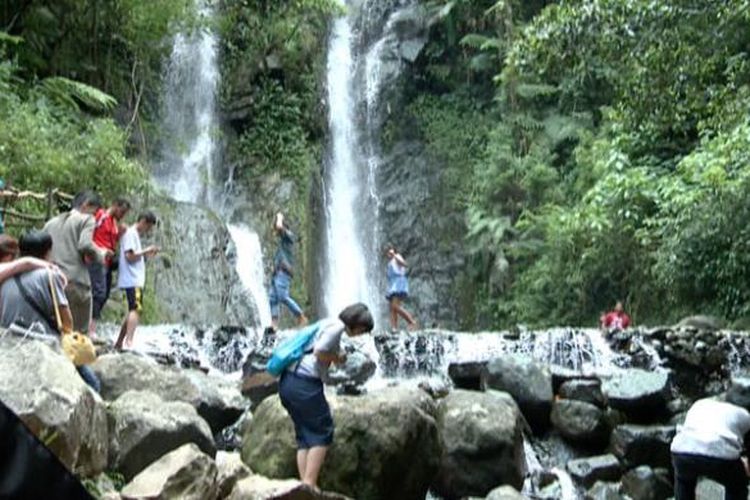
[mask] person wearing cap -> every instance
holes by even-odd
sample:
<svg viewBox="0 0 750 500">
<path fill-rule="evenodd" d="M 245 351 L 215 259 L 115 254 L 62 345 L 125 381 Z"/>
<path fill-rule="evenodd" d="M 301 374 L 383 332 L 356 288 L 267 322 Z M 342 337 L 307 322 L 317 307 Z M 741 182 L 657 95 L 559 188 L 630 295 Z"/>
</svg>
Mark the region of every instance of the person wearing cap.
<svg viewBox="0 0 750 500">
<path fill-rule="evenodd" d="M 734 379 L 723 400 L 708 398 L 696 401 L 687 412 L 683 425 L 679 426 L 670 448 L 674 472 L 674 486 L 675 500 L 694 500 L 696 496 L 696 487 L 699 478 L 704 477 L 723 485 L 725 489 L 725 500 L 746 500 L 748 496 L 748 462 L 746 456 L 746 439 L 750 430 L 750 379 Z"/>
</svg>

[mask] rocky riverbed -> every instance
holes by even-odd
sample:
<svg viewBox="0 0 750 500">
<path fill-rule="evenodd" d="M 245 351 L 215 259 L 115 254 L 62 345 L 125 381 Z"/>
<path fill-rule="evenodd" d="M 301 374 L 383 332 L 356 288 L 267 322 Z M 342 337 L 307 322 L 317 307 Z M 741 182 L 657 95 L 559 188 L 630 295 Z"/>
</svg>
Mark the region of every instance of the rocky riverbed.
<svg viewBox="0 0 750 500">
<path fill-rule="evenodd" d="M 258 498 L 303 498 L 424 499 L 428 494 L 438 498 L 524 498 L 658 499 L 671 497 L 670 441 L 692 399 L 722 392 L 731 376 L 742 377 L 748 360 L 747 334 L 692 325 L 639 330 L 609 334 L 575 329 L 474 335 L 435 331 L 376 338 L 374 351 L 348 343 L 349 363 L 333 373 L 328 392 L 336 423 L 336 438 L 320 478 L 324 492 L 312 492 L 295 480 L 293 428 L 275 393 L 277 384 L 261 370 L 275 339 L 251 339 L 243 329 L 215 329 L 207 338 L 229 352 L 228 372 L 242 368 L 242 380 L 195 363 L 181 363 L 182 357 L 109 352 L 100 356 L 93 368 L 102 381 L 101 397 L 87 387 L 64 356 L 54 348 L 40 342 L 0 336 L 0 397 L 36 434 L 44 438 L 53 452 L 101 498 Z M 715 498 L 715 485 L 703 484 L 704 498 Z M 485 347 L 468 353 L 466 346 L 472 339 Z"/>
</svg>

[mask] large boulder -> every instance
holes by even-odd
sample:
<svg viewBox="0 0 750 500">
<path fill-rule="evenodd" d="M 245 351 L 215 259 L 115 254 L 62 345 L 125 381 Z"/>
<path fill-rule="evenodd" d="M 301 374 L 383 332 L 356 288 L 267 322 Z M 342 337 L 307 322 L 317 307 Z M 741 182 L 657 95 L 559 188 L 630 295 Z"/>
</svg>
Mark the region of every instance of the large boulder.
<svg viewBox="0 0 750 500">
<path fill-rule="evenodd" d="M 601 408 L 605 408 L 607 402 L 601 390 L 601 381 L 597 379 L 577 379 L 564 382 L 560 387 L 559 392 L 560 398 L 569 399 L 586 402 L 597 406 Z"/>
<path fill-rule="evenodd" d="M 495 391 L 477 392 L 459 389 L 452 392 L 440 402 L 438 409 L 438 422 L 443 448 L 440 471 L 432 488 L 443 497 L 485 496 L 499 484 L 509 484 L 518 488 L 522 486 L 525 473 L 525 458 L 523 444 L 523 426 L 517 405 L 508 394 Z"/>
<path fill-rule="evenodd" d="M 448 375 L 456 388 L 472 390 L 481 390 L 482 375 L 486 367 L 486 362 L 473 362 L 469 361 L 467 362 L 450 363 L 448 369 Z"/>
<path fill-rule="evenodd" d="M 311 488 L 297 480 L 289 479 L 271 479 L 258 475 L 252 475 L 237 482 L 227 500 L 352 500 L 348 497 L 335 493 Z"/>
<path fill-rule="evenodd" d="M 608 438 L 609 428 L 606 413 L 600 408 L 587 402 L 572 400 L 559 400 L 554 403 L 551 415 L 552 424 L 565 439 L 575 444 L 590 445 L 606 444 Z"/>
<path fill-rule="evenodd" d="M 127 479 L 131 479 L 151 463 L 167 453 L 187 443 L 195 443 L 199 449 L 211 457 L 215 456 L 216 450 L 210 428 L 190 404 L 179 402 L 166 402 L 154 393 L 143 391 L 128 391 L 110 405 L 109 425 L 110 431 L 110 466 L 124 475 Z"/>
<path fill-rule="evenodd" d="M 265 398 L 274 394 L 278 393 L 278 378 L 273 376 L 266 372 L 259 372 L 243 377 L 241 390 L 242 394 L 250 399 L 251 403 L 251 408 L 255 409 Z"/>
<path fill-rule="evenodd" d="M 623 496 L 620 492 L 620 487 L 619 483 L 601 481 L 597 481 L 594 486 L 587 490 L 585 496 L 584 495 L 585 500 L 622 500 Z"/>
<path fill-rule="evenodd" d="M 106 411 L 100 398 L 85 384 L 67 357 L 42 342 L 21 340 L 5 336 L 0 331 L 0 398 L 49 449 L 70 469 L 83 476 L 93 476 L 106 469 L 108 434 Z"/>
<path fill-rule="evenodd" d="M 252 475 L 252 471 L 242 461 L 239 453 L 219 451 L 216 456 L 217 474 L 217 482 L 218 498 L 222 499 L 229 496 L 238 482 Z"/>
<path fill-rule="evenodd" d="M 514 398 L 529 423 L 535 431 L 539 432 L 544 430 L 548 427 L 553 398 L 552 385 L 552 377 L 547 367 L 525 356 L 517 355 L 507 355 L 492 360 L 488 364 L 484 374 L 483 387 L 507 392 Z"/>
<path fill-rule="evenodd" d="M 596 456 L 570 460 L 567 464 L 567 468 L 572 478 L 578 483 L 588 488 L 592 487 L 597 481 L 615 481 L 619 480 L 621 473 L 621 465 L 615 456 L 611 454 Z"/>
<path fill-rule="evenodd" d="M 162 365 L 150 358 L 132 353 L 108 354 L 99 357 L 92 367 L 101 382 L 101 395 L 105 400 L 114 401 L 126 392 L 132 390 L 147 390 L 157 395 L 165 401 L 181 401 L 197 406 L 200 396 L 200 392 L 183 371 L 175 367 Z"/>
<path fill-rule="evenodd" d="M 123 500 L 157 499 L 202 500 L 212 500 L 217 498 L 217 486 L 216 481 L 217 467 L 213 460 L 192 443 L 188 443 L 163 456 L 143 470 L 128 484 L 124 488 L 121 493 Z"/>
<path fill-rule="evenodd" d="M 198 414 L 205 419 L 215 433 L 231 425 L 239 419 L 248 406 L 239 389 L 237 383 L 217 376 L 210 376 L 198 370 L 186 370 L 185 373 L 198 390 L 199 394 L 196 407 Z"/>
<path fill-rule="evenodd" d="M 630 424 L 617 426 L 612 433 L 611 437 L 610 446 L 613 454 L 619 458 L 627 467 L 634 467 L 638 465 L 648 465 L 654 467 L 671 467 L 671 459 L 670 446 L 676 430 L 673 426 L 643 426 Z"/>
<path fill-rule="evenodd" d="M 603 390 L 607 397 L 610 406 L 627 414 L 630 418 L 640 421 L 650 421 L 668 414 L 667 405 L 670 398 L 670 384 L 668 372 L 662 371 L 648 371 L 637 369 L 629 369 L 619 372 L 609 379 L 604 381 Z"/>
<path fill-rule="evenodd" d="M 440 456 L 439 436 L 435 419 L 436 407 L 431 398 L 418 389 L 389 388 L 362 396 L 327 396 L 332 409 L 336 428 L 334 442 L 328 453 L 320 478 L 321 487 L 357 498 L 378 498 L 423 499 L 439 466 Z M 264 400 L 256 410 L 243 438 L 242 459 L 257 473 L 273 478 L 297 477 L 296 454 L 293 426 L 277 395 Z"/>
</svg>

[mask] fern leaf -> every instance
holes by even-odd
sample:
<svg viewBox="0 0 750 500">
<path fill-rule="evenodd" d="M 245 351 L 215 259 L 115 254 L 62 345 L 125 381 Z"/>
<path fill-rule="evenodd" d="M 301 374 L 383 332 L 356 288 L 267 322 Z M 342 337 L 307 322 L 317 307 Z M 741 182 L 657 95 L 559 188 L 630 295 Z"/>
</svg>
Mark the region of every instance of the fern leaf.
<svg viewBox="0 0 750 500">
<path fill-rule="evenodd" d="M 81 82 L 62 77 L 50 77 L 42 80 L 41 84 L 42 90 L 51 98 L 63 104 L 78 108 L 78 102 L 82 103 L 89 108 L 99 111 L 107 111 L 113 109 L 117 103 L 116 99 L 108 94 L 94 87 Z"/>
<path fill-rule="evenodd" d="M 460 40 L 459 44 L 462 46 L 468 47 L 476 49 L 481 49 L 484 44 L 491 40 L 491 38 L 477 33 L 471 33 L 466 35 Z"/>
<path fill-rule="evenodd" d="M 22 37 L 20 37 L 11 35 L 4 31 L 0 30 L 0 44 L 9 44 L 16 45 L 24 41 Z"/>
</svg>

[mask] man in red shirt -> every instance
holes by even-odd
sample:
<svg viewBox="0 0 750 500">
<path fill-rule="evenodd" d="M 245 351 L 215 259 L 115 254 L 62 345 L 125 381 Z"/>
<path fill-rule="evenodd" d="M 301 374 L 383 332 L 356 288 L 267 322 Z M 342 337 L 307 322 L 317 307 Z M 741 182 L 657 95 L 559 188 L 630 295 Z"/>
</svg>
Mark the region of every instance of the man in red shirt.
<svg viewBox="0 0 750 500">
<path fill-rule="evenodd" d="M 122 233 L 119 224 L 131 208 L 130 201 L 118 197 L 107 210 L 99 209 L 95 214 L 96 225 L 93 235 L 93 240 L 96 245 L 104 249 L 110 250 L 114 256 L 119 239 Z M 89 265 L 89 272 L 91 281 L 93 305 L 92 310 L 92 318 L 89 329 L 89 335 L 95 334 L 96 324 L 101 315 L 101 311 L 109 296 L 112 282 L 113 260 L 111 256 L 106 259 L 103 265 L 92 261 Z"/>
<path fill-rule="evenodd" d="M 624 312 L 622 302 L 618 301 L 615 306 L 614 310 L 604 315 L 600 319 L 601 327 L 608 330 L 623 330 L 628 328 L 631 322 L 629 316 Z"/>
</svg>

